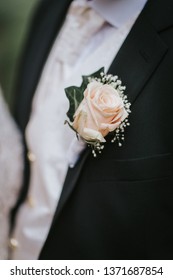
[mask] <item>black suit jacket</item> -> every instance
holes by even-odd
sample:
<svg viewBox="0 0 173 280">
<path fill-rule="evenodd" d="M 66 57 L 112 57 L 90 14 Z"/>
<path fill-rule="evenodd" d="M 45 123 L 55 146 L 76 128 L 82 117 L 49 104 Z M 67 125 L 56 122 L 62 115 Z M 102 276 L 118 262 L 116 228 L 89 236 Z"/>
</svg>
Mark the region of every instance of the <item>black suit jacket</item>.
<svg viewBox="0 0 173 280">
<path fill-rule="evenodd" d="M 130 117 L 131 126 L 125 131 L 125 141 L 122 148 L 110 143 L 109 135 L 103 153 L 94 159 L 89 149 L 85 150 L 76 166 L 68 171 L 62 193 L 49 234 L 40 255 L 40 259 L 173 259 L 173 179 L 172 175 L 173 169 L 173 145 L 172 141 L 173 83 L 173 0 L 149 0 L 111 65 L 109 72 L 119 76 L 127 88 L 126 93 L 132 105 L 132 113 Z M 44 0 L 36 16 L 27 46 L 27 54 L 23 59 L 22 74 L 18 88 L 19 95 L 16 116 L 23 131 L 29 118 L 32 97 L 38 81 L 42 68 L 54 39 L 63 22 L 66 12 L 71 1 Z"/>
</svg>

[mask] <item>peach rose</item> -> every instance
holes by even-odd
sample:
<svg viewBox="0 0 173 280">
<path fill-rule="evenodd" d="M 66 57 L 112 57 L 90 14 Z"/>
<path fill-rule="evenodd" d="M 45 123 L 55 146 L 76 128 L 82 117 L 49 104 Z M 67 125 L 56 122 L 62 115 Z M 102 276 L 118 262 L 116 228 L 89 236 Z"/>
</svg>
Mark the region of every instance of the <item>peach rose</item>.
<svg viewBox="0 0 173 280">
<path fill-rule="evenodd" d="M 87 141 L 94 141 L 105 142 L 104 137 L 110 132 L 114 131 L 128 115 L 127 111 L 125 110 L 123 101 L 119 95 L 116 89 L 114 89 L 111 85 L 105 84 L 95 81 L 89 83 L 84 93 L 84 98 L 80 104 L 74 115 L 74 121 L 72 124 L 73 128 L 78 132 L 81 137 Z"/>
</svg>

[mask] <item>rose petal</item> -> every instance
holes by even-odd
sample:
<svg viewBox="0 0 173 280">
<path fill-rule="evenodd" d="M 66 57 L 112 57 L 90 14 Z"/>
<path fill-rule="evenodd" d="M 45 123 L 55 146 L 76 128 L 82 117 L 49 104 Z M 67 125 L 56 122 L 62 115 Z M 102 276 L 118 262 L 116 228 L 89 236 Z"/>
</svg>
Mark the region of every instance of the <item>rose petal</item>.
<svg viewBox="0 0 173 280">
<path fill-rule="evenodd" d="M 120 127 L 118 126 L 122 123 L 121 122 L 117 122 L 114 124 L 110 124 L 102 123 L 100 126 L 101 130 L 105 130 L 106 131 L 107 129 L 107 134 L 110 132 L 114 131 L 117 127 Z"/>
<path fill-rule="evenodd" d="M 89 128 L 84 128 L 83 133 L 84 139 L 85 139 L 89 141 L 93 141 L 98 140 L 100 142 L 106 142 L 106 140 L 105 140 L 100 132 Z"/>
</svg>

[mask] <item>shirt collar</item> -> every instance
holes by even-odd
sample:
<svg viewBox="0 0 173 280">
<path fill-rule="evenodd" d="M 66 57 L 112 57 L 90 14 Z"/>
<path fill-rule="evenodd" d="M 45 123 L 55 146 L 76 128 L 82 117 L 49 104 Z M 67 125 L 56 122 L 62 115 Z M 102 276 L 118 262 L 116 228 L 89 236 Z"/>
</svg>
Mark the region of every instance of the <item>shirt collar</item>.
<svg viewBox="0 0 173 280">
<path fill-rule="evenodd" d="M 92 1 L 88 1 L 88 4 L 96 11 L 108 22 L 115 27 L 119 28 L 121 26 L 127 22 L 133 17 L 137 17 L 142 10 L 147 1 L 148 0 L 98 0 L 94 0 Z"/>
</svg>

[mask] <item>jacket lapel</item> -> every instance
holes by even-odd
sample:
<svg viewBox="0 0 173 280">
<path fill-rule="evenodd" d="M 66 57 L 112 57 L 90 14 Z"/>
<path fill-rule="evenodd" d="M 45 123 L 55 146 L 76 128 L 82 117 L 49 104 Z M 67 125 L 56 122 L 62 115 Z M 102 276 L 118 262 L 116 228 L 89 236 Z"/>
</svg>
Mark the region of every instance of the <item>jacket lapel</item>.
<svg viewBox="0 0 173 280">
<path fill-rule="evenodd" d="M 132 107 L 133 109 L 133 104 L 143 88 L 149 79 L 160 63 L 167 51 L 167 47 L 160 37 L 158 31 L 164 28 L 170 24 L 170 21 L 163 20 L 163 25 L 157 29 L 159 21 L 157 23 L 157 15 L 154 19 L 152 15 L 158 7 L 154 0 L 149 0 L 147 4 L 138 18 L 128 36 L 120 49 L 111 66 L 108 72 L 115 75 L 118 75 L 126 86 L 126 93 L 130 102 L 132 103 Z M 75 186 L 87 157 L 90 151 L 86 149 L 81 157 L 80 161 L 77 164 L 73 169 L 69 169 L 66 178 L 63 189 L 57 209 L 55 214 L 53 224 L 61 212 L 64 206 L 71 194 Z M 163 10 L 164 12 L 163 1 L 159 0 L 157 4 L 159 5 L 160 9 L 158 13 Z M 166 18 L 167 14 L 166 12 L 164 18 Z M 149 21 L 153 18 L 152 22 Z"/>
<path fill-rule="evenodd" d="M 115 58 L 109 70 L 110 73 L 117 74 L 121 78 L 123 82 L 126 86 L 126 93 L 128 96 L 128 100 L 133 104 L 135 100 L 140 93 L 143 87 L 144 87 L 148 80 L 156 69 L 166 53 L 167 47 L 164 43 L 160 38 L 156 31 L 150 23 L 146 16 L 142 14 L 137 21 L 119 52 Z"/>
<path fill-rule="evenodd" d="M 55 215 L 53 222 L 55 221 L 55 219 L 59 214 L 63 208 L 63 207 L 70 196 L 75 186 L 80 175 L 82 169 L 88 156 L 91 151 L 88 148 L 84 150 L 84 151 L 80 158 L 80 159 L 74 167 L 75 168 L 69 168 L 67 174 L 64 184 L 62 192 Z"/>
<path fill-rule="evenodd" d="M 50 49 L 57 34 L 60 29 L 65 18 L 66 13 L 70 4 L 72 0 L 56 1 L 58 0 L 42 0 L 35 14 L 31 28 L 27 38 L 26 47 L 21 62 L 16 88 L 16 101 L 14 115 L 19 126 L 24 133 L 24 131 L 29 119 L 31 108 L 33 95 L 34 95 L 43 67 L 49 53 Z"/>
</svg>

